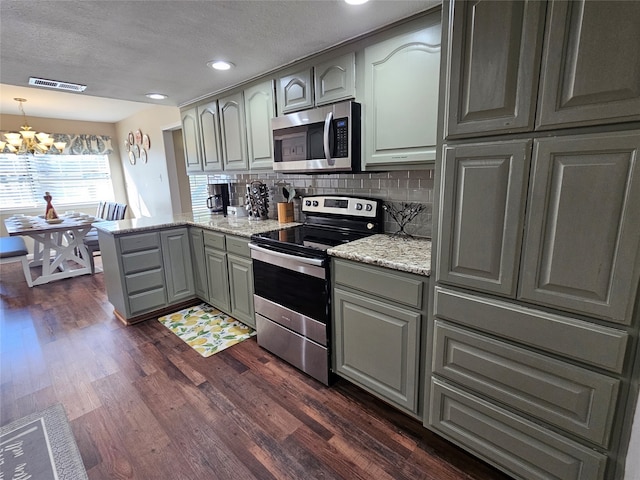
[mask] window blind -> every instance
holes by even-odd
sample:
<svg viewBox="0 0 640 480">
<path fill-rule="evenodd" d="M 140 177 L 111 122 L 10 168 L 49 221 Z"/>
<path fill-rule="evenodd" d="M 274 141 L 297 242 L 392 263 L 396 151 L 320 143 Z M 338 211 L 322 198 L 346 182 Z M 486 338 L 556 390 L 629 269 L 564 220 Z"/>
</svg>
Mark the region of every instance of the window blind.
<svg viewBox="0 0 640 480">
<path fill-rule="evenodd" d="M 44 193 L 48 191 L 52 195 L 54 205 L 66 205 L 83 204 L 113 199 L 113 190 L 108 159 L 108 155 L 26 155 L 0 154 L 0 209 L 32 208 L 42 206 Z"/>
<path fill-rule="evenodd" d="M 206 203 L 208 196 L 207 183 L 208 185 L 208 177 L 205 175 L 190 175 L 189 179 L 191 195 L 192 210 L 194 214 L 204 214 L 209 213 Z"/>
</svg>

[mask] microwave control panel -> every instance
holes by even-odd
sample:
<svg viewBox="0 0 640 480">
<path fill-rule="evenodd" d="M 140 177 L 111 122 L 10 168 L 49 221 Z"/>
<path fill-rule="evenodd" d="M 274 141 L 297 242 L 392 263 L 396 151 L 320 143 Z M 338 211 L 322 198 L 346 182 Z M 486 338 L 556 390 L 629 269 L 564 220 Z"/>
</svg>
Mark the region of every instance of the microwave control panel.
<svg viewBox="0 0 640 480">
<path fill-rule="evenodd" d="M 334 121 L 335 128 L 336 134 L 335 155 L 333 156 L 340 158 L 344 157 L 348 157 L 349 153 L 349 145 L 348 122 L 348 118 L 341 118 Z"/>
</svg>

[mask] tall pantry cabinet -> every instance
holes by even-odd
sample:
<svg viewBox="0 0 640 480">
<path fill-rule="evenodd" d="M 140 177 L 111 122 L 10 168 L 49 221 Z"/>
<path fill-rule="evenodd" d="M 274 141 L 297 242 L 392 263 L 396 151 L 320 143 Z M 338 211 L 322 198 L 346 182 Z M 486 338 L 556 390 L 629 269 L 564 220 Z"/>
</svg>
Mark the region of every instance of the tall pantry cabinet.
<svg viewBox="0 0 640 480">
<path fill-rule="evenodd" d="M 426 386 L 425 425 L 518 479 L 620 479 L 637 391 L 638 303 L 640 268 L 640 63 L 640 2 L 563 1 L 544 2 L 456 1 L 444 3 L 440 114 L 444 144 L 436 164 L 437 206 L 433 300 L 428 325 L 432 353 Z"/>
</svg>

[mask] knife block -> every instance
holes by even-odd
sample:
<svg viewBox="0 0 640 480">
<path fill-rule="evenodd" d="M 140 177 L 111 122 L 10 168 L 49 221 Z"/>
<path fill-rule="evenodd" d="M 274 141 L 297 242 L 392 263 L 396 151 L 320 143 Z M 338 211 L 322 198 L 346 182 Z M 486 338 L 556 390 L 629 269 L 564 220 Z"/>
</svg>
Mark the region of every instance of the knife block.
<svg viewBox="0 0 640 480">
<path fill-rule="evenodd" d="M 294 207 L 293 203 L 289 202 L 277 202 L 278 223 L 287 223 L 294 222 Z"/>
</svg>

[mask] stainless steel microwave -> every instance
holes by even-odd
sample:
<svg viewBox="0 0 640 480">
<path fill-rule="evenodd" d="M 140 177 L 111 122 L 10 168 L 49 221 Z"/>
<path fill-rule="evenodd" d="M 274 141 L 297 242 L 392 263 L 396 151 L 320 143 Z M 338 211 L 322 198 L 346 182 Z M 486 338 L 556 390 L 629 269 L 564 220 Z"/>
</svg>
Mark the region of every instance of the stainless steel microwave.
<svg viewBox="0 0 640 480">
<path fill-rule="evenodd" d="M 359 103 L 349 101 L 288 114 L 271 119 L 274 149 L 273 171 L 286 173 L 320 173 L 359 172 L 361 159 L 361 107 Z"/>
</svg>

